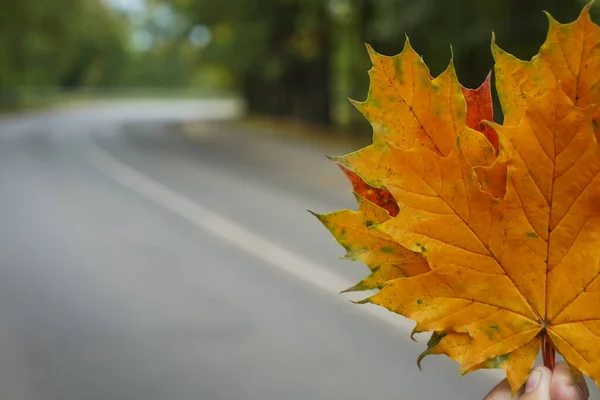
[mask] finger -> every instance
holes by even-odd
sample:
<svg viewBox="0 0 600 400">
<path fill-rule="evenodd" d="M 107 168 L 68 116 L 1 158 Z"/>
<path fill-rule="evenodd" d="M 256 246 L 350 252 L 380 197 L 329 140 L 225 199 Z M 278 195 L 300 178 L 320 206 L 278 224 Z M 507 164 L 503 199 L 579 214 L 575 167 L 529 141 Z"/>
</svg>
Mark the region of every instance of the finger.
<svg viewBox="0 0 600 400">
<path fill-rule="evenodd" d="M 532 370 L 524 386 L 513 396 L 510 385 L 507 379 L 503 380 L 497 385 L 492 390 L 483 400 L 509 400 L 513 399 L 526 400 L 550 400 L 550 388 L 552 373 L 547 367 L 539 366 Z"/>
<path fill-rule="evenodd" d="M 582 375 L 578 373 L 574 374 L 570 367 L 565 363 L 563 362 L 556 365 L 551 380 L 551 396 L 553 400 L 585 400 L 589 398 L 589 390 Z"/>
<path fill-rule="evenodd" d="M 509 383 L 507 379 L 504 380 L 497 384 L 488 394 L 483 400 L 510 400 L 512 397 L 511 388 Z"/>
<path fill-rule="evenodd" d="M 552 376 L 552 372 L 547 368 L 543 366 L 538 366 L 532 370 L 523 388 L 523 394 L 516 398 L 520 400 L 550 400 L 550 388 Z"/>
</svg>

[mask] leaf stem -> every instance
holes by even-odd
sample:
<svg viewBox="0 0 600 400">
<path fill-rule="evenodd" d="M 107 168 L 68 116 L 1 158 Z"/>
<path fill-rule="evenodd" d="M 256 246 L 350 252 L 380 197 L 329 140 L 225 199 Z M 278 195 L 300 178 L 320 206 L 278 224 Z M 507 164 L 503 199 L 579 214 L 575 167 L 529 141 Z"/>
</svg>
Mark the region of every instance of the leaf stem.
<svg viewBox="0 0 600 400">
<path fill-rule="evenodd" d="M 555 364 L 555 350 L 551 340 L 547 333 L 545 332 L 542 337 L 542 354 L 544 366 L 545 366 L 551 370 L 554 370 Z"/>
</svg>

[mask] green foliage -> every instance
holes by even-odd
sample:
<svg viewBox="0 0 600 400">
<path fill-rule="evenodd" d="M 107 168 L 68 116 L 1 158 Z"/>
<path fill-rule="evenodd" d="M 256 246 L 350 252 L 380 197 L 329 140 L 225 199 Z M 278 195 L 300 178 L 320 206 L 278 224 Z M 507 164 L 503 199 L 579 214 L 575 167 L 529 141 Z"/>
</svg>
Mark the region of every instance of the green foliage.
<svg viewBox="0 0 600 400">
<path fill-rule="evenodd" d="M 123 20 L 109 10 L 102 0 L 0 0 L 0 28 L 0 103 L 17 105 L 27 87 L 40 87 L 113 86 L 119 83 L 120 73 L 126 61 L 126 26 Z"/>
</svg>

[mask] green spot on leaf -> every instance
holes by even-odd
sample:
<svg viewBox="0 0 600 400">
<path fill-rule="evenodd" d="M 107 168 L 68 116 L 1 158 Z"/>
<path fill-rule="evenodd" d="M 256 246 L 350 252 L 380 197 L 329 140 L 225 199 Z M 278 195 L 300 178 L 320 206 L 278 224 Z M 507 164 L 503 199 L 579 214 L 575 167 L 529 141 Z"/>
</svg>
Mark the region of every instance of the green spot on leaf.
<svg viewBox="0 0 600 400">
<path fill-rule="evenodd" d="M 447 334 L 446 332 L 433 332 L 432 335 L 428 341 L 427 345 L 430 349 L 438 345 L 441 341 Z"/>
<path fill-rule="evenodd" d="M 502 365 L 508 361 L 510 357 L 510 354 L 506 354 L 499 356 L 495 357 L 488 360 L 484 363 L 485 367 L 491 369 L 502 368 Z"/>
<path fill-rule="evenodd" d="M 500 328 L 497 324 L 493 324 L 495 325 L 491 325 L 487 330 L 487 333 L 490 338 L 492 338 L 496 337 L 500 329 Z"/>
<path fill-rule="evenodd" d="M 369 105 L 370 105 L 374 108 L 381 109 L 381 104 L 378 98 L 370 98 L 369 101 Z"/>
<path fill-rule="evenodd" d="M 402 61 L 400 58 L 393 58 L 393 64 L 394 70 L 397 78 L 399 81 L 403 74 Z"/>
<path fill-rule="evenodd" d="M 390 246 L 383 246 L 381 249 L 382 252 L 385 253 L 394 253 L 394 248 Z"/>
<path fill-rule="evenodd" d="M 528 238 L 536 238 L 538 237 L 536 233 L 534 232 L 527 232 L 526 235 Z"/>
<path fill-rule="evenodd" d="M 422 253 L 426 253 L 427 251 L 426 247 L 422 244 L 418 242 L 416 242 L 414 246 Z"/>
</svg>

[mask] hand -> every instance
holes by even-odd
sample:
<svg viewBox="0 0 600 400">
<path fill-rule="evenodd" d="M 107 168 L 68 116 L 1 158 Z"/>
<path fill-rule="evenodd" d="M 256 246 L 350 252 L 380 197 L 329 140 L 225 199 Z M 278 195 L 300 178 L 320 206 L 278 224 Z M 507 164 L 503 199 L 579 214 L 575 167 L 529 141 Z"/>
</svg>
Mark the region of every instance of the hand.
<svg viewBox="0 0 600 400">
<path fill-rule="evenodd" d="M 511 397 L 511 387 L 506 379 L 501 382 L 486 396 L 484 400 L 508 400 L 512 399 L 525 400 L 587 400 L 589 397 L 589 391 L 584 379 L 573 375 L 567 364 L 563 363 L 558 363 L 553 372 L 544 366 L 539 366 L 532 370 L 525 384 L 514 397 Z"/>
</svg>

